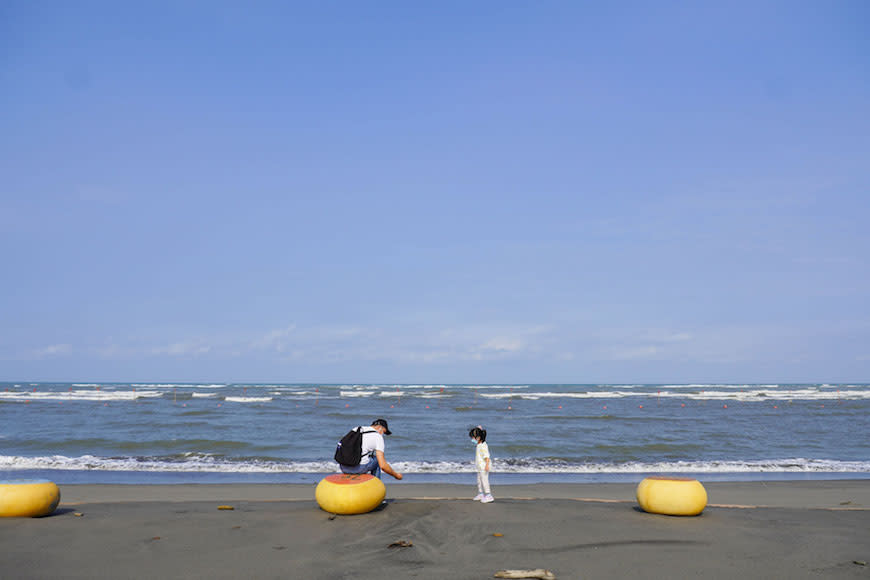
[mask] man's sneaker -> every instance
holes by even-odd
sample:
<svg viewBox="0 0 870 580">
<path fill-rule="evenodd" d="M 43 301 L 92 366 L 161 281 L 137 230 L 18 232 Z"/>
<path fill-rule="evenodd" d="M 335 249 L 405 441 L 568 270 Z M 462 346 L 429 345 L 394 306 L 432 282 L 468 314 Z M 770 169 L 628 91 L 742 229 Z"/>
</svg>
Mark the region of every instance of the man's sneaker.
<svg viewBox="0 0 870 580">
<path fill-rule="evenodd" d="M 486 494 L 481 500 L 481 503 L 489 503 L 494 501 L 494 497 L 490 494 Z"/>
<path fill-rule="evenodd" d="M 479 494 L 472 499 L 475 501 L 482 501 L 485 497 L 485 495 L 481 493 L 482 494 Z"/>
</svg>

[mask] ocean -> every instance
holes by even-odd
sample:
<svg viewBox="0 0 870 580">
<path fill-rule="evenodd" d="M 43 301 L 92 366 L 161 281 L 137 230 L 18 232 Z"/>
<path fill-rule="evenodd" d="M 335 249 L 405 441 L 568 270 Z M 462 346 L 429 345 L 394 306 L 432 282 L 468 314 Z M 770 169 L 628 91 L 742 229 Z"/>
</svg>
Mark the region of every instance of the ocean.
<svg viewBox="0 0 870 580">
<path fill-rule="evenodd" d="M 492 483 L 637 481 L 652 474 L 680 474 L 707 480 L 870 478 L 870 384 L 672 384 L 510 385 L 310 384 L 0 383 L 0 479 L 48 478 L 58 483 L 312 483 L 337 469 L 332 457 L 337 441 L 351 428 L 381 417 L 387 419 L 394 435 L 387 437 L 387 460 L 410 481 L 472 483 L 474 449 L 467 432 L 476 425 L 484 426 L 493 459 Z"/>
</svg>

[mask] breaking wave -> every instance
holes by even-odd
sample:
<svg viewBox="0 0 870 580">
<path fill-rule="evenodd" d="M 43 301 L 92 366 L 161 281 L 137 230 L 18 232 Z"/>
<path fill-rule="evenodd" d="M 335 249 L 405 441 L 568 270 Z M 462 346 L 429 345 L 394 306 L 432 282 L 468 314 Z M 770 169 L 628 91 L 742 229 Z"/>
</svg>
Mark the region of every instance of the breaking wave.
<svg viewBox="0 0 870 580">
<path fill-rule="evenodd" d="M 152 472 L 286 473 L 324 473 L 337 471 L 334 461 L 286 461 L 266 459 L 236 459 L 193 452 L 161 457 L 101 457 L 90 455 L 70 457 L 60 455 L 36 457 L 0 456 L 0 470 L 30 470 L 35 469 Z M 496 458 L 493 465 L 493 472 L 525 474 L 583 474 L 704 473 L 870 473 L 870 462 L 795 458 L 768 460 L 642 462 L 610 463 L 574 463 L 550 460 L 518 458 L 500 461 Z M 402 473 L 434 474 L 469 473 L 475 470 L 469 462 L 436 461 L 430 462 L 411 462 L 395 461 L 392 465 Z"/>
</svg>

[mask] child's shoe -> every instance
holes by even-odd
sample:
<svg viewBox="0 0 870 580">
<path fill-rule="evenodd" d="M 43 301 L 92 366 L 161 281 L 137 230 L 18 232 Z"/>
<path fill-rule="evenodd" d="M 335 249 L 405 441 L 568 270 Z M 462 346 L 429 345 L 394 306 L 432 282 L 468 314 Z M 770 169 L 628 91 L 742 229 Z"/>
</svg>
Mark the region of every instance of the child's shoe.
<svg viewBox="0 0 870 580">
<path fill-rule="evenodd" d="M 480 493 L 472 499 L 474 500 L 472 501 L 482 501 L 485 497 L 485 495 L 481 493 Z"/>
<path fill-rule="evenodd" d="M 486 494 L 481 500 L 481 503 L 489 503 L 494 501 L 494 497 L 490 494 Z"/>
</svg>

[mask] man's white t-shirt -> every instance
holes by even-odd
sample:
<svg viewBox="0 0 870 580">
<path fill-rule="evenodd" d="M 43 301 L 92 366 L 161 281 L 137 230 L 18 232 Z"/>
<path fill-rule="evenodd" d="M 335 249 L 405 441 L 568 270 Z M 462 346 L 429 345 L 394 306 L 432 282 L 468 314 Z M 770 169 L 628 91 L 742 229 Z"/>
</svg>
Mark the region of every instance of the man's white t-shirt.
<svg viewBox="0 0 870 580">
<path fill-rule="evenodd" d="M 375 452 L 378 451 L 385 452 L 385 443 L 382 435 L 373 429 L 369 431 L 363 431 L 361 464 L 367 463 L 371 457 L 375 457 Z M 367 427 L 362 427 L 363 430 Z"/>
</svg>

